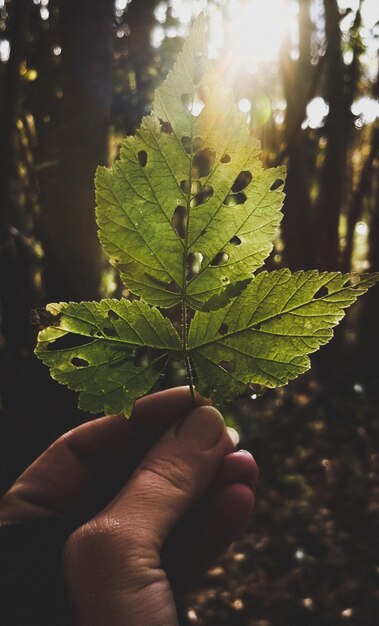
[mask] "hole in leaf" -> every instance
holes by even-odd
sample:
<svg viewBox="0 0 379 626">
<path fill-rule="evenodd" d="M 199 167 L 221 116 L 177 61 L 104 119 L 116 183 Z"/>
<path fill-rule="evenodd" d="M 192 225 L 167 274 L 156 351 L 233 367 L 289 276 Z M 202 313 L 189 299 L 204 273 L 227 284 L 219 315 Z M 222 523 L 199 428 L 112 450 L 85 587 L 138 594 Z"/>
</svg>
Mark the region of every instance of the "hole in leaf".
<svg viewBox="0 0 379 626">
<path fill-rule="evenodd" d="M 230 239 L 229 243 L 233 245 L 238 246 L 242 243 L 242 241 L 238 236 L 234 236 Z"/>
<path fill-rule="evenodd" d="M 273 183 L 270 188 L 271 191 L 277 190 L 279 188 L 283 185 L 284 185 L 284 180 L 282 179 L 276 179 Z"/>
<path fill-rule="evenodd" d="M 192 170 L 192 175 L 195 179 L 199 178 L 208 176 L 212 169 L 214 164 L 215 158 L 215 150 L 208 148 L 200 151 L 195 155 L 193 159 Z"/>
<path fill-rule="evenodd" d="M 187 212 L 186 207 L 181 205 L 176 207 L 171 222 L 173 226 L 177 232 L 180 237 L 184 239 L 186 234 L 186 224 Z"/>
<path fill-rule="evenodd" d="M 211 91 L 210 87 L 206 85 L 202 85 L 197 88 L 195 95 L 194 101 L 196 104 L 196 100 L 201 100 L 204 104 L 209 97 L 211 92 Z"/>
<path fill-rule="evenodd" d="M 229 256 L 226 252 L 222 251 L 220 251 L 213 259 L 210 264 L 211 267 L 222 265 L 226 263 L 229 258 Z"/>
<path fill-rule="evenodd" d="M 173 280 L 169 282 L 167 282 L 163 280 L 161 280 L 145 271 L 145 276 L 153 283 L 158 287 L 162 288 L 166 291 L 168 291 L 172 293 L 179 293 L 180 289 L 177 283 Z"/>
<path fill-rule="evenodd" d="M 218 331 L 219 334 L 223 335 L 227 334 L 229 327 L 226 323 L 222 323 L 219 328 Z"/>
<path fill-rule="evenodd" d="M 250 394 L 252 399 L 255 399 L 264 395 L 267 391 L 267 387 L 264 386 L 256 383 L 250 383 L 248 387 L 249 387 L 249 396 Z"/>
<path fill-rule="evenodd" d="M 89 337 L 72 333 L 67 333 L 67 334 L 59 338 L 55 341 L 51 343 L 46 348 L 51 351 L 60 350 L 64 350 L 83 346 L 92 343 L 93 339 Z"/>
<path fill-rule="evenodd" d="M 190 154 L 191 152 L 192 145 L 191 144 L 191 138 L 189 137 L 183 136 L 181 140 L 181 142 L 186 152 L 186 153 Z"/>
<path fill-rule="evenodd" d="M 151 349 L 147 348 L 140 348 L 136 350 L 133 361 L 133 365 L 137 367 L 146 367 L 150 364 L 153 359 L 153 352 Z"/>
<path fill-rule="evenodd" d="M 314 298 L 315 299 L 321 298 L 329 294 L 327 287 L 323 286 L 315 293 Z"/>
<path fill-rule="evenodd" d="M 161 127 L 162 132 L 166 134 L 172 134 L 173 130 L 172 126 L 170 123 L 170 122 L 159 119 L 159 120 Z"/>
<path fill-rule="evenodd" d="M 200 85 L 196 91 L 193 101 L 188 104 L 188 99 L 186 98 L 187 94 L 183 94 L 182 101 L 185 107 L 194 117 L 198 117 L 201 113 L 209 96 L 211 91 L 209 87 L 205 85 Z"/>
<path fill-rule="evenodd" d="M 250 171 L 241 171 L 235 180 L 232 187 L 231 192 L 235 193 L 239 192 L 246 188 L 250 183 L 252 179 L 252 175 Z"/>
<path fill-rule="evenodd" d="M 110 337 L 114 337 L 118 336 L 118 335 L 115 329 L 110 327 L 103 327 L 103 331 L 106 336 Z"/>
<path fill-rule="evenodd" d="M 193 104 L 191 111 L 191 112 L 194 117 L 198 117 L 201 113 L 204 108 L 205 104 L 205 102 L 204 101 L 200 99 L 196 99 Z"/>
<path fill-rule="evenodd" d="M 73 365 L 76 367 L 87 367 L 89 364 L 90 363 L 86 360 L 82 358 L 78 357 L 73 357 L 71 360 L 72 365 Z"/>
<path fill-rule="evenodd" d="M 250 328 L 253 330 L 260 330 L 262 325 L 261 323 L 258 323 L 254 325 Z"/>
<path fill-rule="evenodd" d="M 231 158 L 229 154 L 225 154 L 221 157 L 220 162 L 223 163 L 229 163 L 231 160 Z"/>
<path fill-rule="evenodd" d="M 190 184 L 189 180 L 182 180 L 180 183 L 180 187 L 183 193 L 185 194 L 189 194 L 190 192 Z"/>
<path fill-rule="evenodd" d="M 111 310 L 109 310 L 107 314 L 108 319 L 111 320 L 119 320 L 120 318 L 120 317 L 115 311 Z"/>
<path fill-rule="evenodd" d="M 206 203 L 213 195 L 214 191 L 212 186 L 207 184 L 193 197 L 190 204 L 191 208 L 193 208 Z"/>
<path fill-rule="evenodd" d="M 234 372 L 236 368 L 236 364 L 234 360 L 222 360 L 217 364 L 225 370 L 230 373 Z"/>
<path fill-rule="evenodd" d="M 200 181 L 196 180 L 193 180 L 191 186 L 189 180 L 183 180 L 180 182 L 180 186 L 183 193 L 187 195 L 194 195 L 200 191 L 201 189 L 201 185 Z"/>
<path fill-rule="evenodd" d="M 145 150 L 142 150 L 138 152 L 138 159 L 140 166 L 144 168 L 146 166 L 147 162 L 147 154 Z"/>
<path fill-rule="evenodd" d="M 181 95 L 181 100 L 184 107 L 187 111 L 191 111 L 192 107 L 192 98 L 190 94 L 186 93 Z"/>
<path fill-rule="evenodd" d="M 204 144 L 204 142 L 203 138 L 199 137 L 195 137 L 192 144 L 192 149 L 193 153 L 200 151 Z"/>
<path fill-rule="evenodd" d="M 173 280 L 171 280 L 167 285 L 167 290 L 172 293 L 180 293 L 180 289 L 178 284 Z"/>
<path fill-rule="evenodd" d="M 225 307 L 230 301 L 232 299 L 238 296 L 250 283 L 252 279 L 247 279 L 231 283 L 224 287 L 222 293 L 212 296 L 203 304 L 202 311 L 207 312 L 218 310 Z"/>
<path fill-rule="evenodd" d="M 231 207 L 242 204 L 247 200 L 247 196 L 242 192 L 238 192 L 240 193 L 232 194 L 228 194 L 224 200 L 223 204 Z"/>
<path fill-rule="evenodd" d="M 121 350 L 119 350 L 111 361 L 109 361 L 109 367 L 113 369 L 117 368 L 126 363 L 133 361 L 134 355 L 129 353 L 130 354 L 123 354 Z"/>
<path fill-rule="evenodd" d="M 192 253 L 188 254 L 187 263 L 187 279 L 190 280 L 200 272 L 201 266 L 203 259 L 203 254 L 196 252 L 198 253 Z"/>
<path fill-rule="evenodd" d="M 190 137 L 184 136 L 183 136 L 181 140 L 181 142 L 187 154 L 191 154 L 191 152 L 194 154 L 198 152 L 202 147 L 204 144 L 204 140 L 200 137 L 196 137 L 191 143 L 191 141 Z"/>
</svg>

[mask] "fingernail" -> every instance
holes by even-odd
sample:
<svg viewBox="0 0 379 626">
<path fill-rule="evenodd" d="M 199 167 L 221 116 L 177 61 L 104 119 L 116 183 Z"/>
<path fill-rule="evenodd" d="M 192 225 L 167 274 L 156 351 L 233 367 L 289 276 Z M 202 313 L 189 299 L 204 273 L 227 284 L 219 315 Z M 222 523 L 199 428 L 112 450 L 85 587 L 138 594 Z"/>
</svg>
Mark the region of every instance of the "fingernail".
<svg viewBox="0 0 379 626">
<path fill-rule="evenodd" d="M 231 427 L 227 427 L 227 431 L 230 438 L 234 447 L 236 447 L 238 444 L 240 440 L 240 437 L 238 432 L 235 428 Z"/>
<path fill-rule="evenodd" d="M 253 455 L 247 450 L 241 448 L 241 449 L 238 450 L 237 449 L 236 454 L 240 454 L 247 455 L 251 458 L 254 459 Z"/>
<path fill-rule="evenodd" d="M 184 442 L 197 447 L 201 450 L 208 450 L 215 446 L 220 439 L 225 429 L 224 421 L 219 411 L 213 407 L 207 406 L 203 406 L 191 411 L 181 424 L 177 430 L 177 437 Z"/>
</svg>

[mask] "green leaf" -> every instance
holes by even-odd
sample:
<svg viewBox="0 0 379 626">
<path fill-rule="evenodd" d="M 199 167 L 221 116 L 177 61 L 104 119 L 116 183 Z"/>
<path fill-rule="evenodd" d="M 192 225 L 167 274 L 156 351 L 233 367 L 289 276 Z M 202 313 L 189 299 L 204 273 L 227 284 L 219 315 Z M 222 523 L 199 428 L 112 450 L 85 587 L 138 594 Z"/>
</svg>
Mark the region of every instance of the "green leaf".
<svg viewBox="0 0 379 626">
<path fill-rule="evenodd" d="M 130 413 L 135 400 L 152 389 L 170 357 L 185 363 L 192 393 L 194 374 L 200 393 L 213 398 L 217 404 L 225 405 L 257 384 L 272 387 L 283 385 L 310 368 L 309 355 L 331 339 L 334 327 L 344 315 L 344 310 L 379 279 L 379 274 L 368 275 L 320 273 L 316 270 L 291 274 L 288 269 L 254 275 L 272 249 L 272 241 L 280 222 L 285 168 L 263 169 L 259 156 L 259 143 L 251 139 L 245 117 L 238 111 L 230 90 L 208 62 L 204 17 L 199 17 L 176 64 L 156 94 L 151 115 L 144 118 L 134 137 L 124 140 L 119 159 L 112 168 L 99 168 L 96 175 L 97 213 L 100 240 L 127 286 L 140 300 L 50 304 L 42 317 L 43 329 L 38 335 L 37 356 L 50 367 L 52 378 L 80 392 L 80 407 L 91 412 Z M 171 323 L 156 307 L 171 308 L 181 304 L 181 315 L 175 310 L 169 314 L 181 324 L 180 337 Z"/>
<path fill-rule="evenodd" d="M 210 68 L 207 58 L 204 18 L 199 18 L 174 68 L 156 94 L 151 117 L 145 117 L 135 136 L 126 138 L 122 148 L 120 158 L 111 169 L 99 168 L 96 177 L 99 234 L 102 244 L 130 290 L 149 303 L 163 307 L 170 307 L 183 301 L 192 309 L 219 307 L 219 294 L 228 293 L 229 284 L 250 279 L 253 271 L 260 267 L 272 248 L 272 241 L 281 218 L 280 210 L 283 202 L 284 168 L 263 169 L 259 156 L 259 142 L 252 140 L 245 116 L 238 111 L 231 91 L 224 84 L 224 80 Z"/>
<path fill-rule="evenodd" d="M 196 369 L 199 381 L 198 390 L 208 397 L 214 397 L 221 405 L 226 405 L 239 395 L 246 392 L 249 385 L 257 384 L 269 387 L 281 386 L 311 368 L 308 356 L 333 337 L 333 329 L 344 315 L 344 310 L 379 279 L 379 273 L 367 275 L 333 273 L 310 271 L 291 274 L 288 269 L 260 273 L 240 296 L 225 308 L 211 314 L 196 313 L 189 329 L 189 347 L 191 358 Z"/>
<path fill-rule="evenodd" d="M 50 315 L 50 325 L 39 333 L 36 354 L 50 368 L 51 376 L 56 380 L 80 392 L 79 407 L 90 412 L 123 413 L 129 416 L 135 400 L 151 390 L 167 362 L 168 351 L 174 353 L 181 350 L 180 339 L 170 321 L 162 316 L 158 310 L 140 302 L 123 300 L 103 300 L 99 302 L 66 303 L 52 304 L 48 305 L 47 310 Z"/>
</svg>

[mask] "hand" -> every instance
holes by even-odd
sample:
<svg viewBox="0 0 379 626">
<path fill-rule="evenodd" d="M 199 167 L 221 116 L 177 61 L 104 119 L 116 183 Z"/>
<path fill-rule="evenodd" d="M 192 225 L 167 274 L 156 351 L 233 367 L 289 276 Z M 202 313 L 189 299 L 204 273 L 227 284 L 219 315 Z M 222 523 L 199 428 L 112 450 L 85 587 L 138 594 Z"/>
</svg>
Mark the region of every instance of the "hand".
<svg viewBox="0 0 379 626">
<path fill-rule="evenodd" d="M 218 411 L 204 405 L 192 411 L 188 388 L 179 388 L 149 396 L 137 402 L 133 417 L 128 421 L 122 416 L 105 417 L 85 424 L 61 437 L 22 475 L 0 503 L 0 522 L 14 523 L 48 515 L 62 516 L 76 528 L 66 543 L 64 560 L 67 583 L 79 626 L 122 625 L 132 626 L 173 625 L 177 624 L 174 595 L 186 590 L 205 570 L 208 565 L 241 532 L 249 517 L 254 499 L 251 487 L 257 481 L 257 466 L 248 452 L 231 453 L 233 448 Z"/>
</svg>

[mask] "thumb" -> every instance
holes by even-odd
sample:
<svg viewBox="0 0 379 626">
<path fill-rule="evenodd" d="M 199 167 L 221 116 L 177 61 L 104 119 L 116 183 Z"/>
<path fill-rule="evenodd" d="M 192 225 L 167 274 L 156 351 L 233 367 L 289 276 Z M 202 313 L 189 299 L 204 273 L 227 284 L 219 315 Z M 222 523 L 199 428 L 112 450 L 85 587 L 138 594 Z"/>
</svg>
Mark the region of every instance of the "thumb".
<svg viewBox="0 0 379 626">
<path fill-rule="evenodd" d="M 228 443 L 228 437 L 222 416 L 214 407 L 203 406 L 193 410 L 182 420 L 170 429 L 145 457 L 126 485 L 103 512 L 108 518 L 123 526 L 135 543 L 146 549 L 152 549 L 158 554 L 168 534 L 180 519 L 202 495 L 210 484 L 223 457 Z"/>
<path fill-rule="evenodd" d="M 144 458 L 124 487 L 105 509 L 72 534 L 66 545 L 64 558 L 67 583 L 78 624 L 82 626 L 127 623 L 131 626 L 177 624 L 176 613 L 171 590 L 161 566 L 160 552 L 167 536 L 179 520 L 203 494 L 211 482 L 230 443 L 221 414 L 215 408 L 202 406 L 191 411 L 185 418 L 169 429 Z"/>
</svg>

